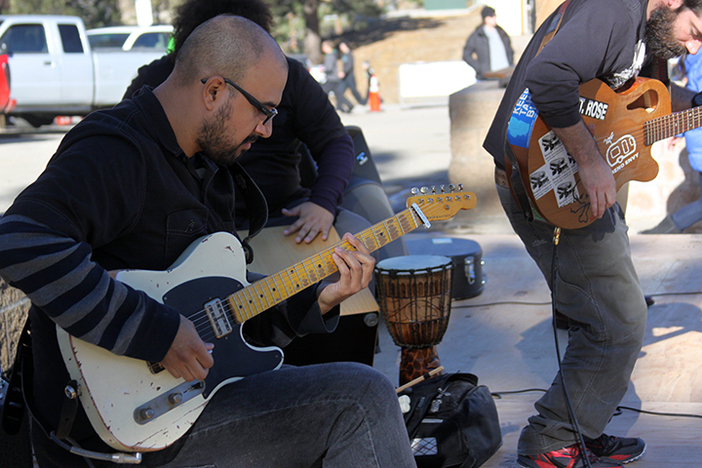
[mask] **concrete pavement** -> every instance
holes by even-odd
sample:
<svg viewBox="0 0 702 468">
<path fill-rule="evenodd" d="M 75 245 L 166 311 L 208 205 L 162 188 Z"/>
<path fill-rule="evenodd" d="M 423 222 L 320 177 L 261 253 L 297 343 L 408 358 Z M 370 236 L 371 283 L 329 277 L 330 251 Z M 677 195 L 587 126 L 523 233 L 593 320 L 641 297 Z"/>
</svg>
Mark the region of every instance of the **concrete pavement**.
<svg viewBox="0 0 702 468">
<path fill-rule="evenodd" d="M 472 239 L 483 248 L 485 290 L 478 297 L 453 302 L 451 319 L 445 336 L 437 348 L 447 372 L 473 372 L 494 391 L 547 388 L 556 370 L 548 291 L 541 275 L 500 212 L 473 218 L 470 210 L 439 227 L 439 232 L 423 233 L 429 236 L 447 235 Z M 645 293 L 653 295 L 657 302 L 649 310 L 649 324 L 642 352 L 623 403 L 630 407 L 674 413 L 701 413 L 700 374 L 694 371 L 702 358 L 702 297 L 699 282 L 702 237 L 697 235 L 632 236 L 633 256 Z M 343 123 L 361 127 L 394 206 L 402 205 L 411 186 L 447 184 L 450 154 L 448 106 L 402 109 L 397 106 L 383 106 L 383 112 L 371 113 L 359 107 L 351 114 L 342 115 Z M 648 416 L 630 412 L 614 418 L 608 431 L 620 436 L 631 435 L 643 436 L 650 446 L 646 458 L 636 464 L 642 468 L 665 465 L 688 468 L 702 455 L 698 420 L 679 417 Z M 0 134 L 0 213 L 4 211 L 21 189 L 36 178 L 58 145 L 64 130 L 48 128 L 37 134 Z M 517 438 L 539 392 L 497 400 L 504 445 L 484 468 L 501 468 L 514 465 Z M 374 365 L 396 383 L 398 377 L 399 351 L 381 321 L 380 332 L 380 353 L 376 354 Z M 562 346 L 567 339 L 566 332 L 559 332 Z"/>
</svg>

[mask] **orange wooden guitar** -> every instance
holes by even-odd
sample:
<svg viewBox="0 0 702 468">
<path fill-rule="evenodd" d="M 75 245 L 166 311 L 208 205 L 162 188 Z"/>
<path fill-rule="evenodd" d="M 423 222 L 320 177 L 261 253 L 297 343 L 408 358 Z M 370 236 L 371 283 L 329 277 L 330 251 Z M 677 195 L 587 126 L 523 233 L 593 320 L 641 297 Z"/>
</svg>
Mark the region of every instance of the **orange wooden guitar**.
<svg viewBox="0 0 702 468">
<path fill-rule="evenodd" d="M 671 114 L 670 98 L 667 88 L 660 81 L 638 77 L 627 90 L 616 92 L 600 80 L 592 80 L 580 86 L 580 110 L 583 120 L 593 134 L 600 152 L 612 169 L 617 189 L 630 180 L 649 181 L 657 176 L 658 165 L 649 152 L 653 143 L 691 129 L 702 126 L 702 107 Z M 519 164 L 520 172 L 536 217 L 563 228 L 575 229 L 587 226 L 594 221 L 588 196 L 579 177 L 577 165 L 550 128 L 540 117 L 526 89 L 515 106 L 508 127 L 507 138 Z"/>
</svg>

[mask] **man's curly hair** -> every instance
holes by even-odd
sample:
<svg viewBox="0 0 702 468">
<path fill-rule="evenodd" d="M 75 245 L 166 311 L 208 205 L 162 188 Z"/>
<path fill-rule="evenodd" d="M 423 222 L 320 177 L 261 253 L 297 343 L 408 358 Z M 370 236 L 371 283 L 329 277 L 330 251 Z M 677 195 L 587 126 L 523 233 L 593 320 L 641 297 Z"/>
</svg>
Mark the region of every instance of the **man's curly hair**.
<svg viewBox="0 0 702 468">
<path fill-rule="evenodd" d="M 187 0 L 177 8 L 173 23 L 174 29 L 174 55 L 178 53 L 184 42 L 196 27 L 213 17 L 223 14 L 231 14 L 244 17 L 254 22 L 270 33 L 273 23 L 273 17 L 268 6 L 261 0 Z"/>
</svg>

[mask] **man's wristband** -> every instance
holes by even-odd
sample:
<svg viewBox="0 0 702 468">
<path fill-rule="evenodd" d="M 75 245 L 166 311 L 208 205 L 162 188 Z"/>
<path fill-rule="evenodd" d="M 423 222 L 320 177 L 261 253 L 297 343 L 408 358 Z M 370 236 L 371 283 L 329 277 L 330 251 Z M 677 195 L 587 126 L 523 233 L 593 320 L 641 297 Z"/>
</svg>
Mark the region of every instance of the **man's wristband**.
<svg viewBox="0 0 702 468">
<path fill-rule="evenodd" d="M 692 107 L 696 107 L 702 105 L 702 92 L 699 92 L 692 97 L 691 101 Z"/>
</svg>

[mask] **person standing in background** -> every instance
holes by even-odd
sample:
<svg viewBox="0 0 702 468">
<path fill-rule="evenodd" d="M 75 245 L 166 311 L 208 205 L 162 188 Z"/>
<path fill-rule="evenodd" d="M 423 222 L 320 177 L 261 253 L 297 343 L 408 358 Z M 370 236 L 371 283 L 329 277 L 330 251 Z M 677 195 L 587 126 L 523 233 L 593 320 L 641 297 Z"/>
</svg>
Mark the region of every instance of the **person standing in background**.
<svg viewBox="0 0 702 468">
<path fill-rule="evenodd" d="M 351 50 L 347 43 L 341 42 L 339 46 L 340 57 L 343 65 L 342 72 L 342 77 L 340 85 L 338 89 L 338 94 L 340 95 L 344 93 L 346 89 L 350 90 L 356 100 L 360 105 L 364 105 L 367 103 L 367 99 L 362 98 L 357 89 L 354 73 L 354 58 Z"/>
<path fill-rule="evenodd" d="M 353 108 L 353 104 L 343 96 L 343 84 L 342 82 L 343 72 L 339 71 L 338 66 L 339 56 L 331 41 L 325 39 L 321 46 L 324 55 L 323 62 L 323 66 L 326 79 L 322 86 L 327 95 L 333 91 L 336 101 L 336 109 L 341 112 L 350 113 Z"/>
<path fill-rule="evenodd" d="M 513 65 L 514 55 L 509 36 L 497 23 L 495 9 L 485 5 L 481 12 L 483 23 L 469 36 L 464 47 L 463 58 L 476 72 L 476 79 L 484 79 L 487 72 L 504 69 Z"/>
</svg>

